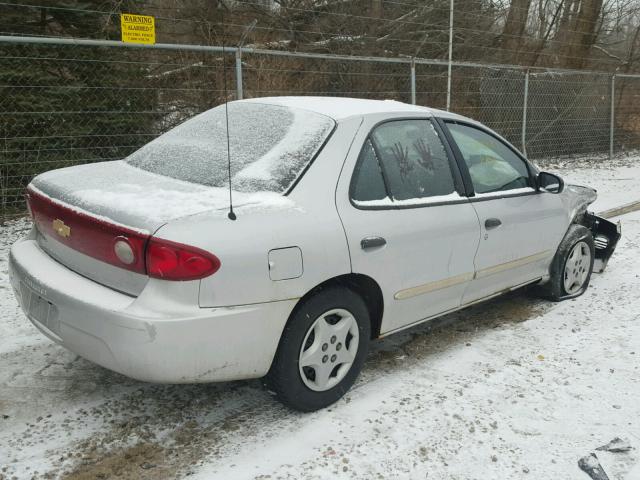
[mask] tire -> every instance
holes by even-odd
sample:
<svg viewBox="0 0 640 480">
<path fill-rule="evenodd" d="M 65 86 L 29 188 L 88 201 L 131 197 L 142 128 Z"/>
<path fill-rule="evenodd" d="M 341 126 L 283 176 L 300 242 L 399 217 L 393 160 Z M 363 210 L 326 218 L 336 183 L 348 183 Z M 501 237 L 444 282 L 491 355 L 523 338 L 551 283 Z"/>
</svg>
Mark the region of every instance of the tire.
<svg viewBox="0 0 640 480">
<path fill-rule="evenodd" d="M 362 298 L 351 290 L 339 287 L 331 287 L 321 290 L 306 300 L 294 311 L 283 332 L 277 352 L 269 372 L 265 378 L 266 387 L 273 391 L 281 402 L 293 409 L 305 412 L 310 412 L 329 406 L 338 400 L 350 389 L 360 372 L 368 351 L 370 336 L 370 320 L 368 310 Z"/>
<path fill-rule="evenodd" d="M 592 234 L 589 229 L 581 225 L 572 224 L 558 248 L 550 267 L 550 281 L 542 287 L 544 296 L 550 300 L 557 301 L 578 297 L 585 292 L 590 282 L 595 256 L 595 248 Z M 575 259 L 580 259 L 579 263 Z"/>
</svg>

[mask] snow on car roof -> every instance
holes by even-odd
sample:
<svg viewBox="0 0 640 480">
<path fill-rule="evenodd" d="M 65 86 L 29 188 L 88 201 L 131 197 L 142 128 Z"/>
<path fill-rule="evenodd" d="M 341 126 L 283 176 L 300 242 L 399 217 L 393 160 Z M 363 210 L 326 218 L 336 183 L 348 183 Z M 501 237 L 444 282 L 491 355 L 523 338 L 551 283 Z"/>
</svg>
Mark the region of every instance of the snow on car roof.
<svg viewBox="0 0 640 480">
<path fill-rule="evenodd" d="M 240 100 L 244 102 L 252 102 L 285 106 L 312 111 L 332 118 L 336 120 L 340 120 L 355 116 L 382 113 L 416 113 L 420 112 L 460 118 L 459 116 L 435 109 L 391 100 L 376 100 L 355 98 L 335 97 L 291 96 L 267 97 Z"/>
</svg>

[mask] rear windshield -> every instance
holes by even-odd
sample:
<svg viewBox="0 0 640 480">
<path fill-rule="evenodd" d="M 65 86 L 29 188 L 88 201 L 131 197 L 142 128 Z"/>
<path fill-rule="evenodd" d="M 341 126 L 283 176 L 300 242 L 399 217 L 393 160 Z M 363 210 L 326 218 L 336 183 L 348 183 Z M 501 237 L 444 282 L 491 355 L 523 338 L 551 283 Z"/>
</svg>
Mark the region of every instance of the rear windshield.
<svg viewBox="0 0 640 480">
<path fill-rule="evenodd" d="M 284 193 L 318 152 L 334 127 L 334 121 L 330 118 L 313 112 L 288 107 L 246 102 L 233 102 L 228 104 L 228 118 L 232 184 L 234 190 L 245 192 L 266 191 Z M 224 187 L 228 186 L 227 144 L 225 106 L 221 105 L 196 116 L 162 135 L 129 156 L 126 160 L 129 164 L 150 172 L 185 181 L 209 186 Z"/>
</svg>

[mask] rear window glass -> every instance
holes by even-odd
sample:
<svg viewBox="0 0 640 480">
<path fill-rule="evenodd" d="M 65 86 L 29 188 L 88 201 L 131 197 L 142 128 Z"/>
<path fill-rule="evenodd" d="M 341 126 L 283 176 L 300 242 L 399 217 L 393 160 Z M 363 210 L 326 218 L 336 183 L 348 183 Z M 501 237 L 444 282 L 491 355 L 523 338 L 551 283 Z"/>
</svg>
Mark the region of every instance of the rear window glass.
<svg viewBox="0 0 640 480">
<path fill-rule="evenodd" d="M 288 107 L 245 102 L 228 103 L 229 144 L 230 148 L 232 185 L 234 190 L 245 192 L 267 191 L 284 193 L 296 179 L 318 152 L 334 127 L 334 122 L 331 118 L 309 111 Z M 225 106 L 221 105 L 196 116 L 162 135 L 129 156 L 126 160 L 129 164 L 147 171 L 188 182 L 217 187 L 226 187 L 228 183 L 227 146 Z"/>
</svg>

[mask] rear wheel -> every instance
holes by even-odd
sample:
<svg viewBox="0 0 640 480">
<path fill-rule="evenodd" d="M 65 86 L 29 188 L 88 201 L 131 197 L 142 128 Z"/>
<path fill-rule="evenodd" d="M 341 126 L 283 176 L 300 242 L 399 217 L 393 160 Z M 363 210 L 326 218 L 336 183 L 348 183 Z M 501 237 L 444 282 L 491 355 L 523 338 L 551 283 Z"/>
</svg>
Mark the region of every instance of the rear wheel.
<svg viewBox="0 0 640 480">
<path fill-rule="evenodd" d="M 295 312 L 285 328 L 272 366 L 265 380 L 267 385 L 283 403 L 294 409 L 304 411 L 313 411 L 330 405 L 343 396 L 353 384 L 361 369 L 367 353 L 370 335 L 370 321 L 368 311 L 362 298 L 348 288 L 330 287 L 319 292 L 304 302 Z"/>
<path fill-rule="evenodd" d="M 576 297 L 585 292 L 589 284 L 593 267 L 595 250 L 593 237 L 589 229 L 581 225 L 572 225 L 560 245 L 552 262 L 549 281 L 545 286 L 545 292 L 547 297 L 555 301 Z"/>
</svg>

